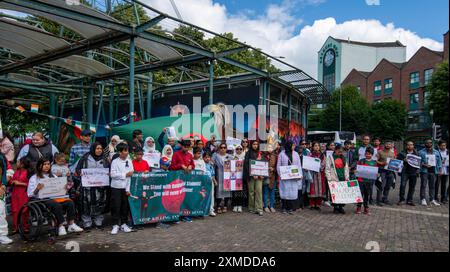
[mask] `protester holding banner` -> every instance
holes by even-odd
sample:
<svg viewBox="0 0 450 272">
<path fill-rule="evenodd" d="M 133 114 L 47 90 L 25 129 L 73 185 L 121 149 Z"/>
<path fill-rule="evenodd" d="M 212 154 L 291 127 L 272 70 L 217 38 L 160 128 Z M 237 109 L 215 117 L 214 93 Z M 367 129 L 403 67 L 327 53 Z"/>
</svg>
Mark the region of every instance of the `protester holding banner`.
<svg viewBox="0 0 450 272">
<path fill-rule="evenodd" d="M 219 146 L 218 152 L 215 152 L 212 156 L 212 161 L 214 166 L 217 184 L 215 188 L 216 198 L 215 203 L 216 201 L 216 209 L 218 214 L 221 214 L 222 212 L 226 213 L 229 205 L 229 201 L 231 197 L 231 191 L 224 191 L 224 162 L 233 158 L 234 157 L 227 154 L 227 146 L 225 143 L 221 143 Z M 245 171 L 244 174 L 245 176 Z"/>
<path fill-rule="evenodd" d="M 364 135 L 362 138 L 362 144 L 357 150 L 357 154 L 354 154 L 357 156 L 357 160 L 360 160 L 365 158 L 365 149 L 370 146 L 371 148 L 370 141 L 370 136 L 368 135 Z"/>
<path fill-rule="evenodd" d="M 162 170 L 167 171 L 168 171 L 172 160 L 173 152 L 171 145 L 165 145 L 162 151 L 162 155 L 160 161 L 160 166 Z"/>
<path fill-rule="evenodd" d="M 443 204 L 447 204 L 448 200 L 448 192 L 447 185 L 449 177 L 449 153 L 447 148 L 447 144 L 444 140 L 440 140 L 439 143 L 439 150 L 441 157 L 442 165 L 441 172 L 440 172 L 437 180 L 436 187 L 435 199 L 438 200 L 438 198 L 439 187 L 441 192 L 440 197 L 440 202 Z"/>
<path fill-rule="evenodd" d="M 13 231 L 16 232 L 18 231 L 18 216 L 19 212 L 23 205 L 25 205 L 28 201 L 27 189 L 29 180 L 33 172 L 31 168 L 31 164 L 29 158 L 23 158 L 17 162 L 17 168 L 14 174 L 8 183 L 12 186 L 11 199 L 11 210 L 13 218 Z"/>
<path fill-rule="evenodd" d="M 387 205 L 392 205 L 388 200 L 389 193 L 391 188 L 395 187 L 395 172 L 383 168 L 388 164 L 389 160 L 396 158 L 395 153 L 393 149 L 393 142 L 390 140 L 386 140 L 385 143 L 384 149 L 377 153 L 377 163 L 380 168 L 380 171 L 382 182 L 381 190 L 377 190 L 377 197 L 376 202 L 378 206 L 382 206 L 381 202 Z"/>
<path fill-rule="evenodd" d="M 277 184 L 277 158 L 278 156 L 273 149 L 273 145 L 268 143 L 266 155 L 269 160 L 269 177 L 264 177 L 263 190 L 263 198 L 264 212 L 269 213 L 269 212 L 276 213 L 275 206 L 275 191 Z"/>
<path fill-rule="evenodd" d="M 167 139 L 167 145 L 169 145 L 172 147 L 172 151 L 175 152 L 181 149 L 181 145 L 177 144 L 176 143 L 177 138 L 174 136 L 168 136 Z M 167 128 L 164 128 L 162 133 L 160 134 L 158 138 L 158 142 L 160 145 L 160 147 L 162 147 L 166 145 L 164 142 L 164 138 L 167 133 Z"/>
<path fill-rule="evenodd" d="M 358 203 L 357 206 L 356 214 L 361 214 L 361 208 L 363 204 L 364 206 L 364 214 L 369 215 L 369 197 L 370 191 L 373 186 L 375 182 L 375 180 L 368 179 L 364 178 L 358 178 L 358 180 L 361 192 L 363 199 L 363 203 Z M 367 156 L 363 159 L 358 161 L 358 165 L 363 165 L 368 166 L 375 167 L 377 164 L 376 160 L 373 159 L 374 149 L 371 147 L 367 147 L 365 151 L 365 156 Z"/>
<path fill-rule="evenodd" d="M 117 234 L 120 229 L 127 234 L 132 231 L 127 224 L 128 220 L 128 214 L 129 210 L 128 197 L 130 194 L 130 186 L 131 178 L 134 172 L 132 161 L 128 157 L 128 145 L 124 143 L 120 143 L 117 147 L 119 157 L 113 160 L 111 164 L 110 174 L 111 178 L 111 213 L 113 220 L 113 228 L 110 234 L 114 235 Z"/>
<path fill-rule="evenodd" d="M 107 202 L 107 194 L 108 186 L 91 186 L 83 182 L 83 178 L 88 178 L 83 176 L 83 171 L 86 169 L 108 169 L 110 165 L 108 160 L 104 157 L 102 145 L 98 142 L 96 142 L 91 145 L 89 153 L 85 154 L 79 161 L 76 170 L 76 176 L 81 177 L 81 183 L 77 186 L 77 190 L 80 191 L 81 217 L 85 229 L 91 229 L 93 221 L 96 228 L 102 228 L 103 226 L 104 214 Z"/>
<path fill-rule="evenodd" d="M 244 162 L 244 168 L 243 172 L 244 180 L 247 180 L 248 186 L 248 204 L 249 212 L 259 214 L 261 217 L 263 214 L 263 206 L 262 193 L 263 181 L 264 177 L 257 175 L 252 175 L 251 172 L 252 171 L 251 166 L 252 161 L 261 161 L 268 162 L 268 158 L 260 150 L 260 142 L 256 140 L 252 142 L 251 147 L 247 153 Z"/>
<path fill-rule="evenodd" d="M 245 185 L 244 187 L 245 181 L 242 180 L 243 185 L 241 190 L 235 190 L 231 192 L 232 195 L 231 202 L 233 206 L 233 212 L 243 213 L 242 212 L 242 207 L 244 206 L 244 202 L 246 193 L 246 191 L 244 191 Z M 242 162 L 243 163 L 245 159 L 245 155 L 243 151 L 243 149 L 241 145 L 237 145 L 234 150 L 234 153 L 232 154 L 233 158 L 233 160 Z"/>
<path fill-rule="evenodd" d="M 295 165 L 293 166 L 297 166 L 299 171 L 301 172 L 302 166 L 301 167 L 300 157 L 296 151 L 295 153 L 295 144 L 292 140 L 287 140 L 284 146 L 284 149 L 279 155 L 277 163 L 277 171 L 280 178 L 280 197 L 282 201 L 282 212 L 285 213 L 293 214 L 298 196 L 298 191 L 303 187 L 302 179 L 283 179 L 281 176 L 281 167 Z"/>
<path fill-rule="evenodd" d="M 299 192 L 299 193 L 303 194 L 298 196 L 298 203 L 300 208 L 304 208 L 305 206 L 309 206 L 309 199 L 308 195 L 310 191 L 310 187 L 312 179 L 312 175 L 310 171 L 305 169 L 303 169 L 303 186 Z M 305 157 L 310 156 L 311 152 L 306 146 L 307 146 L 307 142 L 304 140 L 302 140 L 298 148 L 298 153 L 300 157 L 301 164 L 304 165 L 303 162 L 303 157 Z"/>
<path fill-rule="evenodd" d="M 406 150 L 402 152 L 397 155 L 397 159 L 402 160 L 404 165 L 403 169 L 401 173 L 401 180 L 398 205 L 402 205 L 405 204 L 405 197 L 406 187 L 408 183 L 408 192 L 406 200 L 406 204 L 412 206 L 416 206 L 413 202 L 413 198 L 417 181 L 418 172 L 420 168 L 410 165 L 407 158 L 409 154 L 410 155 L 418 156 L 418 152 L 414 149 L 414 143 L 411 141 L 406 141 Z"/>
<path fill-rule="evenodd" d="M 74 204 L 70 199 L 66 198 L 57 198 L 44 201 L 45 204 L 55 216 L 57 221 L 58 227 L 58 235 L 63 236 L 71 232 L 81 232 L 84 230 L 75 224 L 75 208 Z M 48 158 L 44 158 L 37 161 L 35 173 L 29 180 L 27 192 L 29 198 L 37 198 L 39 191 L 43 189 L 45 185 L 41 181 L 45 179 L 56 177 L 51 173 L 51 162 Z M 68 227 L 67 232 L 63 224 L 65 220 L 63 210 L 67 211 L 67 217 Z"/>
<path fill-rule="evenodd" d="M 325 174 L 324 172 L 326 164 L 326 156 L 320 150 L 320 143 L 314 141 L 312 144 L 310 157 L 315 158 L 320 160 L 320 172 L 310 171 L 312 177 L 309 188 L 309 192 L 308 196 L 310 203 L 310 208 L 316 210 L 321 211 L 320 206 L 322 205 L 322 201 L 326 195 L 326 189 L 325 191 L 326 185 Z"/>
<path fill-rule="evenodd" d="M 337 181 L 335 182 L 344 181 L 349 181 L 349 167 L 347 162 L 343 154 L 343 149 L 341 145 L 337 145 L 334 152 L 332 156 L 327 156 L 326 161 L 325 174 L 327 181 Z M 334 213 L 338 213 L 345 214 L 344 208 L 345 204 L 332 204 L 334 208 Z"/>
<path fill-rule="evenodd" d="M 421 205 L 427 206 L 426 195 L 426 188 L 428 182 L 429 196 L 429 200 L 432 205 L 437 206 L 441 205 L 436 201 L 435 196 L 435 181 L 437 176 L 441 171 L 442 165 L 441 156 L 439 151 L 433 148 L 433 143 L 432 139 L 426 139 L 425 142 L 425 148 L 419 151 L 419 155 L 422 159 L 421 162 L 422 166 L 420 170 L 421 183 L 420 192 Z"/>
</svg>

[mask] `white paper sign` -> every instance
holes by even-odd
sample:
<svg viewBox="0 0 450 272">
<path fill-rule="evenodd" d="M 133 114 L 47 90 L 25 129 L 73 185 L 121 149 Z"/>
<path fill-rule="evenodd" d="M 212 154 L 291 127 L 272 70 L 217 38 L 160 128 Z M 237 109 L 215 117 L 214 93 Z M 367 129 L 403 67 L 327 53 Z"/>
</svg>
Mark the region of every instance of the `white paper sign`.
<svg viewBox="0 0 450 272">
<path fill-rule="evenodd" d="M 362 165 L 357 165 L 356 173 L 356 177 L 364 178 L 365 179 L 376 180 L 378 175 L 378 167 Z"/>
<path fill-rule="evenodd" d="M 436 165 L 436 156 L 434 155 L 426 155 L 427 160 L 427 164 L 433 167 L 437 166 Z"/>
<path fill-rule="evenodd" d="M 250 161 L 250 176 L 256 176 L 269 177 L 269 163 L 265 161 L 251 160 Z"/>
<path fill-rule="evenodd" d="M 40 191 L 39 189 L 38 197 L 39 199 L 50 198 L 62 198 L 67 197 L 67 192 L 66 188 L 67 182 L 67 177 L 59 177 L 55 178 L 51 178 L 43 179 L 39 180 L 39 184 L 43 184 L 44 186 Z"/>
<path fill-rule="evenodd" d="M 177 138 L 176 134 L 175 129 L 174 127 L 167 127 L 166 129 L 167 137 L 170 138 Z"/>
<path fill-rule="evenodd" d="M 316 158 L 307 156 L 303 156 L 303 166 L 302 164 L 303 169 L 308 170 L 315 172 L 320 172 L 321 161 L 320 158 Z"/>
<path fill-rule="evenodd" d="M 328 157 L 332 158 L 333 156 L 334 151 L 328 150 L 326 152 L 327 157 Z"/>
<path fill-rule="evenodd" d="M 348 181 L 336 182 L 334 181 L 328 182 L 332 201 L 335 204 L 343 204 L 362 203 L 363 201 L 362 195 L 360 189 L 358 181 L 354 180 L 355 181 Z"/>
<path fill-rule="evenodd" d="M 81 169 L 81 174 L 82 186 L 85 187 L 99 187 L 110 186 L 109 177 L 109 169 L 107 168 L 92 168 L 88 169 Z"/>
<path fill-rule="evenodd" d="M 160 168 L 160 163 L 161 155 L 159 152 L 155 152 L 153 153 L 144 153 L 143 158 L 143 160 L 147 161 L 148 165 L 152 168 Z"/>
<path fill-rule="evenodd" d="M 226 142 L 227 146 L 231 146 L 235 147 L 242 144 L 240 143 L 243 142 L 239 139 L 231 137 L 228 136 L 226 140 Z"/>
<path fill-rule="evenodd" d="M 418 169 L 421 168 L 421 158 L 422 157 L 411 154 L 407 154 L 406 158 L 408 163 L 411 167 L 418 168 Z"/>
<path fill-rule="evenodd" d="M 280 166 L 280 172 L 279 174 L 281 179 L 284 180 L 296 179 L 300 179 L 303 177 L 301 169 L 299 169 L 297 165 L 290 165 L 286 166 Z"/>
<path fill-rule="evenodd" d="M 443 156 L 443 164 L 445 167 L 449 167 L 449 156 L 447 155 L 445 156 Z"/>
</svg>

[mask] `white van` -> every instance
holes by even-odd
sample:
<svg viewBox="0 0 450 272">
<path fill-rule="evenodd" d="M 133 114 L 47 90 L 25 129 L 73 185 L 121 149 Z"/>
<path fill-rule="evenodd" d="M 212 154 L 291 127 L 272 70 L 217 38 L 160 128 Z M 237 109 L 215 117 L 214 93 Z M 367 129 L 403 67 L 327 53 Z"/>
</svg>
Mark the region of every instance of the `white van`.
<svg viewBox="0 0 450 272">
<path fill-rule="evenodd" d="M 330 142 L 338 143 L 343 145 L 346 140 L 350 140 L 352 143 L 356 144 L 356 135 L 354 132 L 340 131 L 342 132 L 336 131 L 311 131 L 307 133 L 307 135 L 306 139 L 311 142 L 316 141 L 323 145 L 324 144 L 326 144 Z"/>
</svg>

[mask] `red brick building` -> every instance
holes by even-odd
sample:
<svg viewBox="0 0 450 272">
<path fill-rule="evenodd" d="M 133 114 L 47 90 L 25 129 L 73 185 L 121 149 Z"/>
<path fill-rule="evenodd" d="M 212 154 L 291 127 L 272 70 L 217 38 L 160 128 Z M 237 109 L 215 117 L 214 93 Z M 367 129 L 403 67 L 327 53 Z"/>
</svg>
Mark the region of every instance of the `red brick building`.
<svg viewBox="0 0 450 272">
<path fill-rule="evenodd" d="M 429 113 L 426 109 L 426 98 L 428 94 L 425 87 L 429 82 L 436 66 L 443 61 L 448 60 L 449 40 L 448 42 L 448 31 L 444 36 L 444 52 L 433 51 L 422 46 L 406 63 L 395 63 L 384 59 L 380 61 L 373 71 L 358 71 L 353 69 L 341 85 L 350 85 L 357 86 L 363 96 L 370 102 L 375 103 L 382 100 L 389 99 L 394 99 L 402 102 L 406 105 L 409 112 L 408 121 L 408 138 L 420 138 L 431 135 L 431 121 Z"/>
</svg>

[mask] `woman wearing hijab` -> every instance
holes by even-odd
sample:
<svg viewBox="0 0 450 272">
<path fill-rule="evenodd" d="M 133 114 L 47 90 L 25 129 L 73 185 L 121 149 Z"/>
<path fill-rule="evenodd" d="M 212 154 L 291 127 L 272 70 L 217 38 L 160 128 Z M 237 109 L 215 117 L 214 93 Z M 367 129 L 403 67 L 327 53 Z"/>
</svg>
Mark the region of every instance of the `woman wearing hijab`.
<svg viewBox="0 0 450 272">
<path fill-rule="evenodd" d="M 81 217 L 85 228 L 92 228 L 92 221 L 94 221 L 96 228 L 102 228 L 103 224 L 105 210 L 107 205 L 107 191 L 108 187 L 83 187 L 81 182 L 77 187 L 81 194 Z M 97 141 L 90 146 L 90 152 L 86 154 L 82 157 L 77 165 L 76 171 L 76 175 L 82 178 L 81 173 L 81 169 L 105 168 L 109 168 L 109 160 L 104 157 L 102 144 Z"/>
<path fill-rule="evenodd" d="M 110 160 L 112 159 L 113 155 L 117 152 L 116 148 L 117 144 L 121 143 L 122 141 L 118 135 L 114 135 L 113 137 L 112 135 L 110 142 L 108 146 L 105 150 L 104 156 Z"/>
<path fill-rule="evenodd" d="M 162 151 L 162 155 L 160 161 L 160 166 L 162 170 L 167 171 L 168 171 L 171 163 L 173 154 L 173 150 L 171 145 L 167 144 L 168 145 L 165 145 Z"/>
<path fill-rule="evenodd" d="M 244 180 L 248 180 L 248 207 L 250 212 L 258 214 L 261 216 L 263 215 L 263 206 L 262 193 L 263 183 L 264 177 L 260 176 L 250 176 L 250 160 L 257 160 L 268 161 L 268 157 L 263 155 L 259 148 L 259 141 L 253 141 L 249 150 L 246 155 L 244 163 L 244 168 L 243 172 Z"/>
<path fill-rule="evenodd" d="M 156 151 L 155 140 L 151 137 L 147 137 L 145 140 L 143 149 L 144 151 L 144 153 L 160 153 L 157 149 Z"/>
<path fill-rule="evenodd" d="M 294 207 L 298 197 L 298 191 L 301 190 L 303 184 L 301 179 L 290 179 L 288 180 L 280 179 L 280 197 L 282 201 L 282 212 L 285 213 L 293 214 Z M 281 172 L 280 169 L 283 166 L 296 165 L 301 172 L 302 170 L 300 158 L 297 152 L 294 151 L 295 147 L 295 143 L 289 140 L 285 142 L 284 150 L 280 154 L 277 163 L 277 169 L 279 176 Z"/>
</svg>

